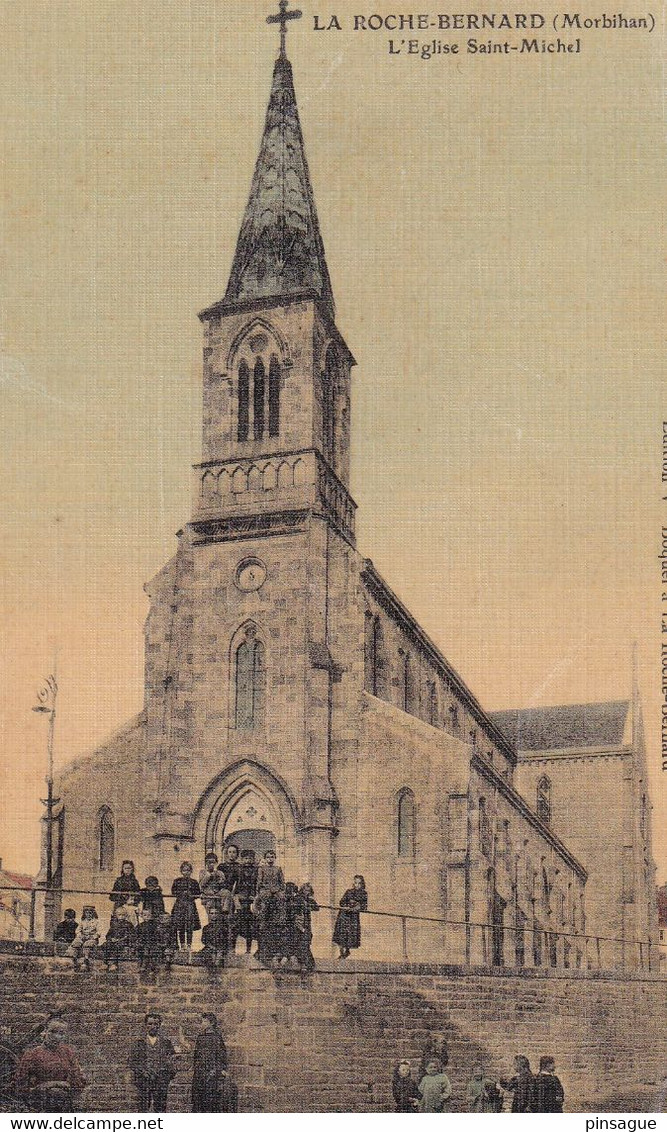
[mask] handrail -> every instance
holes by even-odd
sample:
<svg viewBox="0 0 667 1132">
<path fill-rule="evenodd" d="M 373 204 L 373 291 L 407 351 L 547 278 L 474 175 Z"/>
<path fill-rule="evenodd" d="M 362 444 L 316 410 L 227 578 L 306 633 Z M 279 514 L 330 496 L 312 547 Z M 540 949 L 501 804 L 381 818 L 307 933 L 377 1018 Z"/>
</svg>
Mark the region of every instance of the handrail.
<svg viewBox="0 0 667 1132">
<path fill-rule="evenodd" d="M 650 939 L 639 940 L 620 937 L 610 937 L 580 931 L 566 932 L 547 925 L 534 926 L 463 920 L 458 920 L 375 909 L 368 909 L 359 913 L 364 915 L 422 922 L 469 928 L 487 928 L 499 931 L 541 934 L 584 941 L 595 940 L 600 942 L 618 943 L 628 946 L 651 947 Z M 18 891 L 34 895 L 50 893 L 64 895 L 107 896 L 117 896 L 121 897 L 134 896 L 138 897 L 139 893 L 102 890 L 67 888 L 56 887 L 49 889 L 39 886 L 30 890 L 17 886 L 8 886 L 0 885 L 0 891 Z M 319 903 L 320 910 L 342 911 L 339 905 L 328 905 Z M 177 900 L 171 893 L 162 892 L 164 900 Z M 194 899 L 214 899 L 203 896 Z"/>
</svg>

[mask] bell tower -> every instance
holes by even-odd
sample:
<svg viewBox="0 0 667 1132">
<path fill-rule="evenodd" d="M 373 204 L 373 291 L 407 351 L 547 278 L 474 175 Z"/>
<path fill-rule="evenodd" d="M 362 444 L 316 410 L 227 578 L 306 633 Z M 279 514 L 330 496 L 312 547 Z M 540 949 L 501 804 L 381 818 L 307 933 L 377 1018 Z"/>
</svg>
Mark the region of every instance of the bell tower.
<svg viewBox="0 0 667 1132">
<path fill-rule="evenodd" d="M 202 463 L 195 468 L 194 522 L 210 524 L 234 515 L 307 507 L 324 513 L 349 540 L 354 538 L 354 504 L 349 495 L 350 373 L 354 360 L 335 324 L 335 307 L 313 195 L 297 107 L 291 65 L 285 53 L 286 20 L 298 17 L 281 1 L 279 14 L 268 19 L 281 25 L 281 49 L 275 65 L 262 140 L 224 299 L 199 314 L 204 327 L 204 395 Z"/>
<path fill-rule="evenodd" d="M 254 838 L 257 847 L 271 837 L 287 875 L 311 877 L 324 904 L 333 900 L 339 800 L 334 784 L 334 702 L 343 673 L 343 655 L 356 594 L 355 505 L 349 493 L 350 377 L 354 360 L 336 325 L 334 301 L 304 148 L 291 67 L 285 51 L 286 22 L 295 16 L 281 0 L 279 14 L 268 22 L 280 23 L 281 37 L 261 143 L 224 297 L 199 314 L 204 328 L 202 461 L 194 467 L 193 515 L 180 534 L 178 553 L 147 587 L 152 606 L 146 626 L 146 713 L 149 754 L 146 779 L 152 783 L 156 844 L 163 846 L 191 841 L 203 851 L 221 848 L 230 837 Z"/>
</svg>

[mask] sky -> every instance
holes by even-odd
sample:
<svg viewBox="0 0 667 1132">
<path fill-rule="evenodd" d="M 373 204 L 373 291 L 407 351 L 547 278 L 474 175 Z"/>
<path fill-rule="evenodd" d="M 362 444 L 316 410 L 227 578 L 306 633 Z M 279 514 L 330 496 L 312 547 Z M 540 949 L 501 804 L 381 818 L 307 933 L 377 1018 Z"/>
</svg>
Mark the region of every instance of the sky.
<svg viewBox="0 0 667 1132">
<path fill-rule="evenodd" d="M 352 31 L 359 4 L 333 4 L 343 30 L 314 31 L 330 12 L 306 5 L 287 36 L 311 174 L 341 330 L 354 354 L 352 492 L 358 504 L 357 542 L 488 709 L 626 698 L 631 694 L 633 640 L 646 725 L 658 879 L 667 880 L 667 802 L 659 758 L 660 598 L 661 463 L 664 252 L 660 48 L 657 32 L 580 32 L 580 54 L 466 55 L 467 33 L 423 32 L 420 39 L 460 43 L 460 55 L 389 56 L 389 32 Z M 38 819 L 46 769 L 46 720 L 31 711 L 40 681 L 57 663 L 56 768 L 94 747 L 142 707 L 145 584 L 174 552 L 176 532 L 191 515 L 191 471 L 201 452 L 200 311 L 224 294 L 262 128 L 278 37 L 264 18 L 275 5 L 236 1 L 18 0 L 2 6 L 1 140 L 3 168 L 0 348 L 1 508 L 0 854 L 7 866 L 33 872 L 38 863 Z M 544 6 L 546 39 L 555 10 Z"/>
</svg>

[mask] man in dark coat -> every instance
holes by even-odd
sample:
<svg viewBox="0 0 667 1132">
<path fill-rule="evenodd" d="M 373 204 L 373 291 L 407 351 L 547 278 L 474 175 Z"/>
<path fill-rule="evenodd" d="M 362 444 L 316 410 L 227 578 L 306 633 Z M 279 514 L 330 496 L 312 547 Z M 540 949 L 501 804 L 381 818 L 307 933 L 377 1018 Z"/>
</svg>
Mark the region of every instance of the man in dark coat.
<svg viewBox="0 0 667 1132">
<path fill-rule="evenodd" d="M 227 1069 L 227 1055 L 224 1041 L 218 1029 L 217 1017 L 213 1014 L 206 1012 L 201 1015 L 201 1027 L 195 1043 L 193 1065 L 192 1096 L 192 1112 L 221 1112 L 221 1085 Z"/>
<path fill-rule="evenodd" d="M 533 1078 L 533 1086 L 531 1108 L 533 1113 L 563 1113 L 564 1091 L 561 1083 L 555 1072 L 555 1060 L 551 1057 L 545 1056 L 540 1058 L 540 1064 L 539 1073 Z"/>
<path fill-rule="evenodd" d="M 167 1097 L 169 1085 L 176 1072 L 174 1063 L 175 1051 L 171 1041 L 160 1033 L 162 1022 L 161 1016 L 157 1013 L 148 1013 L 145 1018 L 145 1033 L 143 1038 L 134 1043 L 131 1054 L 130 1063 L 138 1095 L 137 1100 L 137 1112 L 147 1112 L 151 1110 L 151 1103 L 155 1112 L 167 1112 Z"/>
</svg>

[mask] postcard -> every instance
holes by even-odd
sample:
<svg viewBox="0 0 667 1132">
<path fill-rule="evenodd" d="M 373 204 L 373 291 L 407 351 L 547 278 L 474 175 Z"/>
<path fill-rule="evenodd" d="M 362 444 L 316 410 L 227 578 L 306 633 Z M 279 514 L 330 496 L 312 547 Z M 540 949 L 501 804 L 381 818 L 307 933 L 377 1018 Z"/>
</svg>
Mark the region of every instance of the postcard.
<svg viewBox="0 0 667 1132">
<path fill-rule="evenodd" d="M 664 393 L 664 147 L 661 118 L 663 32 L 655 8 L 560 8 L 552 0 L 524 11 L 466 5 L 462 11 L 337 3 L 20 0 L 3 6 L 3 266 L 2 375 L 3 593 L 0 815 L 1 1112 L 646 1113 L 665 1111 L 667 927 L 667 417 Z"/>
</svg>

